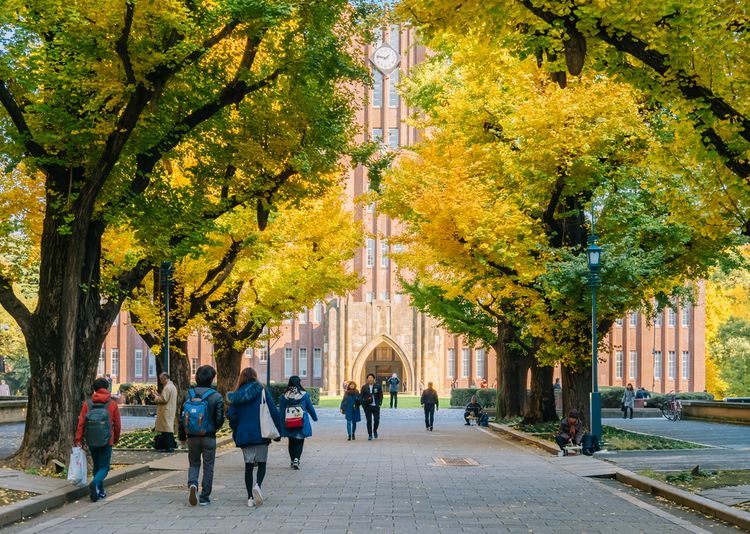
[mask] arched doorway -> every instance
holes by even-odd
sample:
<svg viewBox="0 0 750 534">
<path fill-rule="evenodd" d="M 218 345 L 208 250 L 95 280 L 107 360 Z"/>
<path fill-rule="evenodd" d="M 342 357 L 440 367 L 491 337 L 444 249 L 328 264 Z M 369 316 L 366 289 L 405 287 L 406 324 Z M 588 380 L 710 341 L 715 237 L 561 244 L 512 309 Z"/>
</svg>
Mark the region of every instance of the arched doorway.
<svg viewBox="0 0 750 534">
<path fill-rule="evenodd" d="M 406 385 L 408 391 L 414 390 L 413 369 L 401 348 L 390 338 L 386 336 L 380 336 L 366 345 L 359 353 L 354 363 L 352 376 L 360 385 L 364 383 L 367 374 L 371 373 L 375 374 L 377 382 L 381 382 L 389 377 L 395 372 Z"/>
</svg>

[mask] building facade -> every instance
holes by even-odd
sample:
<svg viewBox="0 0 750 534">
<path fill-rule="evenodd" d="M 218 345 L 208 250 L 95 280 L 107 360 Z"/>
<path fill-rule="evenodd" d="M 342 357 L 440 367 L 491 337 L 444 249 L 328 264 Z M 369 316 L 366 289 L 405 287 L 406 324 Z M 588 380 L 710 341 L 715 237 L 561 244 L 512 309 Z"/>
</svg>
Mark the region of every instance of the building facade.
<svg viewBox="0 0 750 534">
<path fill-rule="evenodd" d="M 430 381 L 444 394 L 452 387 L 494 386 L 496 377 L 495 356 L 488 348 L 473 345 L 441 328 L 436 320 L 414 309 L 399 285 L 391 252 L 400 252 L 400 244 L 390 242 L 400 232 L 397 222 L 378 212 L 377 205 L 360 202 L 370 188 L 366 169 L 360 166 L 351 171 L 346 182 L 346 193 L 356 217 L 361 220 L 366 232 L 365 244 L 352 261 L 352 269 L 361 275 L 363 284 L 349 295 L 332 297 L 289 318 L 282 326 L 279 337 L 265 346 L 247 348 L 244 365 L 253 366 L 263 378 L 270 364 L 271 381 L 282 382 L 292 375 L 300 376 L 304 385 L 319 386 L 324 394 L 338 394 L 350 379 L 362 385 L 367 373 L 373 373 L 381 380 L 397 372 L 405 391 L 416 393 Z M 692 322 L 686 327 L 648 326 L 638 315 L 628 317 L 614 328 L 608 339 L 610 352 L 601 368 L 600 385 L 625 384 L 631 379 L 654 390 L 684 389 L 701 390 L 705 383 L 702 303 L 691 311 Z M 426 58 L 426 49 L 417 43 L 414 31 L 391 26 L 378 31 L 376 42 L 366 46 L 362 53 L 372 67 L 373 87 L 360 87 L 362 105 L 357 116 L 361 129 L 359 141 L 380 140 L 388 150 L 411 146 L 420 140 L 419 131 L 403 122 L 414 110 L 408 108 L 396 89 L 401 76 Z M 155 381 L 154 357 L 127 321 L 127 314 L 123 313 L 103 346 L 100 374 L 110 373 L 116 382 Z M 213 364 L 213 349 L 209 339 L 196 335 L 191 338 L 187 352 L 193 369 L 204 364 Z M 658 338 L 651 341 L 652 329 Z"/>
</svg>

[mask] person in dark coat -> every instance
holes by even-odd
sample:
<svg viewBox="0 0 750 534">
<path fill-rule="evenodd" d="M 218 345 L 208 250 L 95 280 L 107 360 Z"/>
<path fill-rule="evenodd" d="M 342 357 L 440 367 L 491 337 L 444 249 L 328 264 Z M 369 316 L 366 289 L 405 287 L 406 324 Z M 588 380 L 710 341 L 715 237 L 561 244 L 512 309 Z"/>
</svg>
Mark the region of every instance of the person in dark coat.
<svg viewBox="0 0 750 534">
<path fill-rule="evenodd" d="M 561 421 L 559 432 L 555 439 L 563 454 L 568 455 L 564 447 L 568 444 L 581 445 L 583 438 L 583 426 L 578 410 L 571 410 L 566 418 Z"/>
<path fill-rule="evenodd" d="M 242 449 L 245 466 L 245 482 L 248 498 L 248 507 L 260 506 L 264 500 L 261 488 L 265 475 L 269 444 L 271 440 L 263 437 L 261 431 L 260 414 L 261 404 L 265 395 L 265 401 L 274 423 L 280 435 L 282 426 L 279 414 L 270 391 L 262 386 L 258 380 L 256 371 L 249 367 L 242 370 L 235 385 L 235 391 L 226 394 L 230 405 L 227 415 L 233 432 L 233 439 L 237 447 Z M 253 471 L 256 464 L 258 469 L 255 482 L 253 485 Z"/>
<path fill-rule="evenodd" d="M 378 439 L 378 430 L 380 419 L 380 409 L 383 399 L 383 391 L 381 385 L 375 383 L 375 375 L 370 372 L 367 376 L 367 383 L 362 386 L 360 393 L 361 402 L 365 413 L 368 435 L 368 440 Z"/>
<path fill-rule="evenodd" d="M 431 431 L 433 430 L 434 416 L 435 411 L 439 409 L 439 400 L 437 392 L 433 387 L 433 383 L 428 381 L 428 386 L 422 394 L 420 401 L 424 409 L 425 417 L 425 422 L 427 430 Z"/>
<path fill-rule="evenodd" d="M 356 427 L 357 423 L 361 421 L 360 407 L 361 403 L 361 399 L 355 382 L 350 381 L 345 392 L 340 405 L 340 412 L 345 415 L 347 424 L 348 440 L 355 440 Z"/>
<path fill-rule="evenodd" d="M 310 419 L 317 422 L 318 418 L 309 394 L 305 390 L 299 377 L 295 375 L 289 378 L 287 389 L 280 398 L 280 412 L 284 420 L 282 436 L 288 438 L 288 449 L 292 469 L 298 470 L 300 466 L 300 460 L 304 445 L 305 438 L 312 436 L 312 431 Z M 293 412 L 302 410 L 302 426 L 291 426 L 291 418 L 287 421 L 288 417 L 297 415 Z"/>
<path fill-rule="evenodd" d="M 397 408 L 399 387 L 401 382 L 396 373 L 392 373 L 392 375 L 387 381 L 389 389 L 390 397 L 390 408 Z"/>
<path fill-rule="evenodd" d="M 482 406 L 478 402 L 476 395 L 472 395 L 470 402 L 466 406 L 464 416 L 466 426 L 470 425 L 470 416 L 478 420 L 482 412 Z"/>
</svg>

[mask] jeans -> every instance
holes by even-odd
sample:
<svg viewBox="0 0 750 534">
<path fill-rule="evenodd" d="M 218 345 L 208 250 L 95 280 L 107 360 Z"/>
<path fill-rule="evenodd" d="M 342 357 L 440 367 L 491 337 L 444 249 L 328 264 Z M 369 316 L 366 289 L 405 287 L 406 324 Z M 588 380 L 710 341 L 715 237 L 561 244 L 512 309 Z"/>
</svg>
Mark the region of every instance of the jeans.
<svg viewBox="0 0 750 534">
<path fill-rule="evenodd" d="M 347 431 L 349 436 L 355 435 L 357 423 L 356 421 L 351 421 L 347 419 Z"/>
<path fill-rule="evenodd" d="M 380 416 L 380 406 L 365 405 L 364 409 L 366 420 L 368 435 L 371 436 L 373 435 L 373 431 L 377 432 L 379 426 Z"/>
<path fill-rule="evenodd" d="M 435 404 L 425 404 L 424 406 L 425 420 L 426 428 L 430 428 L 433 426 L 435 409 Z"/>
<path fill-rule="evenodd" d="M 570 440 L 562 437 L 563 436 L 557 435 L 555 438 L 556 443 L 557 443 L 561 450 L 564 450 L 566 444 L 570 443 Z"/>
<path fill-rule="evenodd" d="M 398 392 L 392 392 L 394 391 L 390 392 L 390 408 L 397 408 L 397 402 Z"/>
<path fill-rule="evenodd" d="M 629 407 L 625 407 L 624 414 L 623 418 L 626 419 L 628 418 L 628 410 L 630 414 L 630 419 L 634 418 L 633 417 L 633 408 Z"/>
<path fill-rule="evenodd" d="M 107 475 L 110 469 L 112 450 L 111 446 L 108 445 L 103 447 L 90 447 L 89 452 L 91 456 L 93 465 L 93 477 L 92 482 L 99 492 L 103 491 L 103 482 Z"/>
<path fill-rule="evenodd" d="M 296 459 L 300 460 L 304 445 L 304 439 L 288 438 L 288 450 L 291 461 L 292 460 Z"/>
<path fill-rule="evenodd" d="M 203 467 L 203 475 L 201 487 L 202 488 L 201 495 L 206 497 L 210 496 L 212 489 L 212 484 L 214 473 L 214 467 L 216 451 L 216 439 L 212 437 L 200 436 L 192 436 L 187 439 L 188 445 L 188 458 L 189 462 L 188 479 L 188 486 L 194 485 L 198 487 L 198 478 L 201 466 L 201 458 Z"/>
</svg>

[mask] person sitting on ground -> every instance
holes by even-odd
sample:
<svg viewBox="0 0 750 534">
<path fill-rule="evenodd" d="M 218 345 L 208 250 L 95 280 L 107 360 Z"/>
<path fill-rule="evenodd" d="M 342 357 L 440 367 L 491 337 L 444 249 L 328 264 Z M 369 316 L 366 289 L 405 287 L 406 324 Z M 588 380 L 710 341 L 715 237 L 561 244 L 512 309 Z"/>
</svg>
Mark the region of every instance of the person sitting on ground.
<svg viewBox="0 0 750 534">
<path fill-rule="evenodd" d="M 466 426 L 470 425 L 470 418 L 479 419 L 482 412 L 482 406 L 478 402 L 476 395 L 472 395 L 470 401 L 466 406 L 464 416 Z"/>
<path fill-rule="evenodd" d="M 578 410 L 571 410 L 566 418 L 561 421 L 559 432 L 555 439 L 557 443 L 564 455 L 568 455 L 565 446 L 570 445 L 580 446 L 583 439 L 583 427 Z"/>
</svg>

